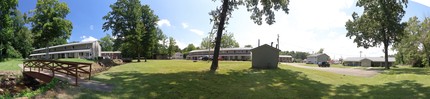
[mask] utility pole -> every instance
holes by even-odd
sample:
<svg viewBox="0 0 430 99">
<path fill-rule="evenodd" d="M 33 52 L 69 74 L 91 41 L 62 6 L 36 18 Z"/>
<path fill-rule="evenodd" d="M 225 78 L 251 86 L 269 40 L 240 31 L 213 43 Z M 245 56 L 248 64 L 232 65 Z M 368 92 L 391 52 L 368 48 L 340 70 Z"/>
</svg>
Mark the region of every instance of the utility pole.
<svg viewBox="0 0 430 99">
<path fill-rule="evenodd" d="M 360 51 L 360 57 L 362 57 L 362 51 Z"/>
</svg>

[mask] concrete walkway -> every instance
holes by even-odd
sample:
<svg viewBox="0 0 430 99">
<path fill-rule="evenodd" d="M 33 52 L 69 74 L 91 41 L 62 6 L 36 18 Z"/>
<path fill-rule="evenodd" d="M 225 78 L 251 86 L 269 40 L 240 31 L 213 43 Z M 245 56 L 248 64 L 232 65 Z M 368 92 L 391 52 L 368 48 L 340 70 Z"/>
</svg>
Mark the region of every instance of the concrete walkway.
<svg viewBox="0 0 430 99">
<path fill-rule="evenodd" d="M 107 92 L 111 92 L 113 89 L 113 85 L 103 83 L 98 81 L 91 80 L 87 80 L 79 79 L 78 77 L 78 86 L 82 88 L 86 88 L 92 90 Z M 61 80 L 66 81 L 71 84 L 75 84 L 75 77 L 66 75 L 67 74 L 58 73 L 56 72 L 55 74 L 55 78 L 57 78 Z M 40 73 L 47 75 L 52 75 L 52 72 L 50 71 L 40 71 Z M 23 65 L 21 64 L 19 64 L 19 66 L 21 69 L 21 70 L 23 69 Z M 29 67 L 28 69 L 27 67 L 25 71 L 29 71 Z M 37 70 L 32 70 L 35 71 Z"/>
<path fill-rule="evenodd" d="M 381 70 L 367 70 L 359 69 L 347 68 L 343 68 L 327 67 L 317 67 L 303 66 L 302 64 L 298 63 L 282 63 L 285 64 L 296 67 L 310 69 L 323 71 L 335 73 L 339 74 L 355 76 L 366 77 L 371 77 L 376 75 L 380 73 L 378 72 L 381 72 Z"/>
</svg>

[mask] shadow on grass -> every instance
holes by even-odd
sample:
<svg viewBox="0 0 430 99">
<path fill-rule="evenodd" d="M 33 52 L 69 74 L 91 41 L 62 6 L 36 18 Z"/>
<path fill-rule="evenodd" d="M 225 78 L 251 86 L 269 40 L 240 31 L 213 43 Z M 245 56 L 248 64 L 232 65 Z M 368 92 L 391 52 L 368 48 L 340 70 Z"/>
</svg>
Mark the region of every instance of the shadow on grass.
<svg viewBox="0 0 430 99">
<path fill-rule="evenodd" d="M 88 91 L 81 94 L 80 98 L 100 98 L 94 96 L 101 96 L 117 98 L 187 98 L 237 98 L 241 99 L 254 98 L 302 98 L 309 99 L 320 98 L 327 95 L 330 90 L 330 85 L 309 79 L 303 74 L 294 71 L 281 69 L 271 70 L 262 70 L 246 69 L 248 70 L 235 71 L 231 71 L 225 74 L 212 74 L 205 71 L 197 72 L 185 72 L 162 74 L 130 72 L 122 72 L 106 73 L 105 75 L 113 78 L 107 79 L 94 78 L 99 81 L 114 84 L 116 87 L 112 93 L 105 93 Z"/>
<path fill-rule="evenodd" d="M 335 88 L 335 95 L 330 96 L 331 99 L 345 99 L 354 97 L 358 97 L 366 99 L 426 99 L 430 97 L 430 92 L 427 90 L 430 90 L 430 87 L 425 87 L 421 84 L 414 81 L 408 80 L 402 80 L 404 81 L 400 81 L 387 83 L 380 85 L 356 85 L 348 84 L 339 86 Z"/>
<path fill-rule="evenodd" d="M 385 74 L 393 75 L 402 74 L 411 74 L 426 75 L 430 75 L 430 69 L 426 68 L 392 68 L 394 69 L 387 70 L 384 72 L 382 73 Z"/>
</svg>

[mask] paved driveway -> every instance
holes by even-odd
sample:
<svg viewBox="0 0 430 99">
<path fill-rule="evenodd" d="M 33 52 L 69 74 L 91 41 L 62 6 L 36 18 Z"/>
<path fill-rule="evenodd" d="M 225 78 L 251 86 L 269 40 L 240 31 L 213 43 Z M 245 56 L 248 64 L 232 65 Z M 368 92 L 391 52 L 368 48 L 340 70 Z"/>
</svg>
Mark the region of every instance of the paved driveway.
<svg viewBox="0 0 430 99">
<path fill-rule="evenodd" d="M 380 73 L 378 72 L 381 72 L 381 70 L 367 70 L 361 69 L 345 68 L 341 68 L 327 67 L 329 68 L 323 67 L 317 67 L 303 66 L 302 64 L 298 63 L 288 63 L 286 64 L 292 66 L 296 67 L 310 69 L 323 71 L 335 73 L 339 74 L 355 76 L 367 77 L 371 77 L 376 75 Z"/>
</svg>

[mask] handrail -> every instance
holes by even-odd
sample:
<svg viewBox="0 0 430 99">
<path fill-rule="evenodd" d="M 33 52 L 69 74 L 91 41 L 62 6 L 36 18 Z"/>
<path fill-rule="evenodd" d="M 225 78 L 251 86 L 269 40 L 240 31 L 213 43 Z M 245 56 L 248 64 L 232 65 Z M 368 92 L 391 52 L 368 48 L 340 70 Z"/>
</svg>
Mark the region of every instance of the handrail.
<svg viewBox="0 0 430 99">
<path fill-rule="evenodd" d="M 39 74 L 40 72 L 41 68 L 43 72 L 44 69 L 51 70 L 52 72 L 52 76 L 55 77 L 55 72 L 61 73 L 64 74 L 75 77 L 75 85 L 78 85 L 78 82 L 79 74 L 87 74 L 89 75 L 88 79 L 90 80 L 92 69 L 92 63 L 91 63 L 71 62 L 67 61 L 48 60 L 25 60 L 23 63 L 23 71 L 24 73 L 26 69 L 28 66 L 30 73 L 32 70 L 33 69 L 38 69 Z M 83 69 L 86 68 L 89 67 L 89 70 Z"/>
</svg>

